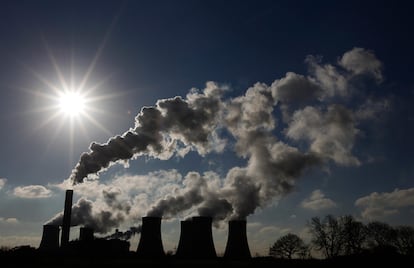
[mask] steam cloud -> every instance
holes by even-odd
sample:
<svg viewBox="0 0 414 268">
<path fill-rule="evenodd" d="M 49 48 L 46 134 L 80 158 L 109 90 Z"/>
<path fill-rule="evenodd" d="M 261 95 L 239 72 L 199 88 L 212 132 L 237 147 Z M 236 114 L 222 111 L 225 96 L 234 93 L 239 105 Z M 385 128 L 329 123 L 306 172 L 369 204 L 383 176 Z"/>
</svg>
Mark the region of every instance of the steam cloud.
<svg viewBox="0 0 414 268">
<path fill-rule="evenodd" d="M 128 230 L 124 232 L 118 231 L 118 229 L 116 229 L 114 233 L 108 236 L 104 237 L 104 239 L 117 239 L 126 240 L 130 240 L 133 235 L 140 233 L 142 229 L 141 225 L 137 227 L 131 226 Z"/>
<path fill-rule="evenodd" d="M 74 184 L 78 184 L 118 162 L 123 162 L 144 155 L 165 160 L 175 155 L 184 157 L 187 152 L 194 150 L 203 156 L 213 151 L 220 153 L 226 148 L 234 150 L 237 155 L 247 161 L 246 166 L 237 166 L 230 169 L 224 178 L 217 178 L 214 172 L 203 174 L 191 172 L 186 175 L 180 189 L 154 202 L 146 213 L 150 216 L 171 217 L 194 208 L 202 216 L 211 216 L 218 220 L 229 218 L 244 219 L 259 207 L 264 207 L 288 193 L 294 188 L 297 180 L 309 169 L 332 163 L 345 166 L 360 165 L 361 161 L 352 152 L 361 122 L 373 118 L 387 107 L 386 101 L 373 98 L 356 99 L 362 94 L 353 82 L 358 76 L 371 77 L 374 84 L 382 81 L 382 64 L 371 51 L 360 48 L 355 48 L 343 54 L 335 65 L 322 63 L 322 57 L 308 56 L 305 61 L 310 71 L 306 76 L 290 72 L 270 85 L 257 83 L 248 89 L 244 95 L 224 100 L 223 94 L 228 88 L 209 81 L 201 92 L 194 89 L 184 98 L 178 97 L 160 100 L 154 106 L 142 108 L 135 120 L 135 127 L 121 135 L 110 138 L 106 144 L 91 143 L 89 152 L 83 153 L 70 178 Z M 101 211 L 95 214 L 89 201 L 82 198 L 74 207 L 74 216 L 84 223 L 94 225 L 104 231 L 103 226 L 116 226 L 116 221 L 128 213 L 128 207 L 110 200 L 116 193 L 106 193 L 107 203 L 119 212 L 114 216 Z M 82 213 L 93 214 L 91 218 L 80 217 Z"/>
<path fill-rule="evenodd" d="M 115 213 L 111 210 L 96 208 L 91 200 L 81 198 L 72 208 L 71 221 L 71 225 L 74 226 L 83 225 L 87 227 L 92 228 L 95 232 L 100 233 L 105 233 L 109 232 L 112 228 L 117 227 L 119 223 L 124 221 L 125 216 L 122 212 Z M 45 224 L 49 225 L 62 225 L 63 217 L 63 213 L 59 213 Z"/>
<path fill-rule="evenodd" d="M 108 167 L 112 164 L 118 161 L 127 160 L 145 154 L 153 156 L 161 159 L 169 159 L 172 155 L 172 151 L 179 148 L 178 141 L 187 148 L 190 146 L 194 147 L 200 154 L 205 154 L 209 152 L 213 149 L 211 145 L 215 141 L 214 133 L 219 121 L 218 118 L 222 103 L 220 97 L 223 90 L 214 83 L 210 82 L 202 94 L 194 91 L 188 94 L 186 99 L 178 97 L 158 101 L 154 107 L 143 107 L 135 120 L 135 128 L 128 131 L 122 135 L 111 138 L 106 144 L 91 143 L 90 152 L 82 154 L 79 162 L 76 166 L 70 177 L 74 183 L 81 183 L 88 175 L 97 173 Z"/>
</svg>

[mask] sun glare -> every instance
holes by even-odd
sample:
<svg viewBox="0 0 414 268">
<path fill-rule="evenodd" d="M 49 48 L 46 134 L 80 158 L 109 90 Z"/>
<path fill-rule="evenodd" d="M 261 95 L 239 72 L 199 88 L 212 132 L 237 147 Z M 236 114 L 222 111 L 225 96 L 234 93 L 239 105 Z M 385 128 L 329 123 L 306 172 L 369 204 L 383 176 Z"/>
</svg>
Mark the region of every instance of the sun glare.
<svg viewBox="0 0 414 268">
<path fill-rule="evenodd" d="M 80 114 L 84 113 L 85 109 L 85 106 L 86 98 L 79 93 L 74 91 L 63 92 L 59 97 L 59 101 L 58 99 L 60 111 L 64 114 L 71 117 L 75 117 L 80 115 Z"/>
<path fill-rule="evenodd" d="M 72 160 L 75 140 L 82 133 L 86 140 L 91 140 L 88 131 L 98 129 L 109 135 L 113 134 L 95 117 L 99 115 L 103 116 L 107 114 L 107 110 L 102 109 L 103 104 L 102 101 L 106 101 L 118 97 L 118 93 L 110 93 L 103 94 L 108 90 L 102 89 L 110 76 L 104 77 L 96 81 L 91 81 L 93 73 L 100 55 L 103 45 L 98 49 L 92 61 L 85 71 L 81 73 L 72 58 L 69 66 L 65 66 L 64 70 L 68 72 L 63 72 L 52 52 L 46 44 L 46 50 L 55 73 L 55 77 L 51 76 L 47 77 L 37 72 L 36 70 L 26 66 L 28 70 L 37 78 L 40 84 L 36 84 L 36 89 L 28 89 L 27 91 L 35 96 L 36 103 L 40 105 L 29 113 L 36 112 L 46 113 L 44 119 L 37 124 L 36 131 L 50 124 L 55 124 L 53 128 L 54 130 L 51 137 L 51 142 L 61 137 L 61 132 L 66 132 L 69 138 L 69 152 Z M 78 78 L 76 74 L 80 75 Z"/>
</svg>

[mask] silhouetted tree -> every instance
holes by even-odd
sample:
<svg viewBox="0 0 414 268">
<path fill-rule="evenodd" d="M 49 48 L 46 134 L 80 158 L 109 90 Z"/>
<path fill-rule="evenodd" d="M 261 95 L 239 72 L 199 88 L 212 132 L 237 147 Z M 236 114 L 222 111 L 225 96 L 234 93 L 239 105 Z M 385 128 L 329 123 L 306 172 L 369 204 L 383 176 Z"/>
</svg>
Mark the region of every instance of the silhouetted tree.
<svg viewBox="0 0 414 268">
<path fill-rule="evenodd" d="M 6 246 L 0 246 L 0 251 L 2 252 L 6 252 L 10 250 L 10 247 Z"/>
<path fill-rule="evenodd" d="M 405 255 L 414 255 L 414 228 L 410 226 L 399 226 L 395 228 L 396 237 L 395 240 L 395 245 L 399 253 Z"/>
<path fill-rule="evenodd" d="M 300 259 L 306 259 L 311 258 L 310 247 L 309 245 L 305 244 L 304 245 L 300 247 L 299 252 L 298 250 L 297 254 Z"/>
<path fill-rule="evenodd" d="M 367 235 L 368 247 L 375 250 L 384 250 L 389 251 L 396 250 L 396 238 L 397 232 L 391 226 L 385 223 L 377 221 L 373 221 L 375 222 L 370 222 L 367 226 Z"/>
<path fill-rule="evenodd" d="M 269 255 L 274 257 L 281 258 L 285 258 L 292 259 L 293 256 L 296 255 L 301 257 L 307 249 L 307 247 L 301 238 L 294 234 L 290 233 L 281 237 L 270 247 L 269 251 Z"/>
<path fill-rule="evenodd" d="M 340 218 L 340 224 L 342 225 L 343 239 L 343 246 L 344 254 L 347 255 L 358 254 L 362 252 L 364 244 L 367 238 L 367 230 L 363 223 L 355 220 L 353 216 L 347 215 Z"/>
<path fill-rule="evenodd" d="M 343 248 L 344 242 L 344 233 L 342 224 L 335 218 L 331 215 L 327 215 L 322 221 L 319 217 L 312 218 L 310 224 L 309 222 L 310 231 L 313 237 L 312 242 L 315 246 L 317 250 L 322 250 L 327 258 L 331 258 L 337 256 L 339 256 Z"/>
</svg>

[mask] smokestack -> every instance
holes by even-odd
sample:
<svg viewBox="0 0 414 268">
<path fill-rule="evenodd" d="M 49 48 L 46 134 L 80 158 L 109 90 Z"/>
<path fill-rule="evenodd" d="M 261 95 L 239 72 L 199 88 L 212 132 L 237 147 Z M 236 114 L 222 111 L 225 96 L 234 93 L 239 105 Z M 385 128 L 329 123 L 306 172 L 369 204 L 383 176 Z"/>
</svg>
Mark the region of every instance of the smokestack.
<svg viewBox="0 0 414 268">
<path fill-rule="evenodd" d="M 65 201 L 63 218 L 62 227 L 61 243 L 61 247 L 65 247 L 69 242 L 70 229 L 71 221 L 71 214 L 72 204 L 73 194 L 73 190 L 66 190 Z"/>
<path fill-rule="evenodd" d="M 244 259 L 251 258 L 246 232 L 246 220 L 231 220 L 228 224 L 229 228 L 228 233 L 228 238 L 225 251 L 224 257 L 227 258 L 240 259 Z"/>
<path fill-rule="evenodd" d="M 39 248 L 39 250 L 46 251 L 57 250 L 59 247 L 59 226 L 57 225 L 43 225 L 43 232 L 41 242 Z"/>
<path fill-rule="evenodd" d="M 142 224 L 141 235 L 137 250 L 137 254 L 141 257 L 148 258 L 160 257 L 164 257 L 165 255 L 162 243 L 161 234 L 161 217 L 142 217 Z"/>
<path fill-rule="evenodd" d="M 194 233 L 192 229 L 193 225 L 192 221 L 188 220 L 190 221 L 181 221 L 181 229 L 179 242 L 175 256 L 182 258 L 191 258 L 193 254 L 193 237 Z"/>
<path fill-rule="evenodd" d="M 81 227 L 80 229 L 79 240 L 82 241 L 89 242 L 94 240 L 94 232 L 92 228 L 86 227 Z"/>
<path fill-rule="evenodd" d="M 192 230 L 192 257 L 197 258 L 215 258 L 217 257 L 214 245 L 212 233 L 212 217 L 204 217 L 198 216 L 200 217 L 192 217 L 192 227 L 189 229 Z"/>
</svg>

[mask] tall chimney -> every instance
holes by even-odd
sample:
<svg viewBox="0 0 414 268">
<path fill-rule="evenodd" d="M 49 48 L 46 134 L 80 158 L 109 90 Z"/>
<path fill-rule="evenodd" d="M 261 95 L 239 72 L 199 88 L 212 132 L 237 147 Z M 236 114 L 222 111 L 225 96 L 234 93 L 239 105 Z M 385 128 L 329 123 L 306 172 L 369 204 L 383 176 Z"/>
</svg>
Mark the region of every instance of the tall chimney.
<svg viewBox="0 0 414 268">
<path fill-rule="evenodd" d="M 181 228 L 180 237 L 177 249 L 175 256 L 179 257 L 180 258 L 191 258 L 193 254 L 193 238 L 194 234 L 193 229 L 193 223 L 190 219 L 186 221 L 181 221 Z"/>
<path fill-rule="evenodd" d="M 81 227 L 80 229 L 79 240 L 82 241 L 89 242 L 94 240 L 94 236 L 93 232 L 94 232 L 92 228 L 86 227 Z"/>
<path fill-rule="evenodd" d="M 63 218 L 62 227 L 61 243 L 61 247 L 65 247 L 68 244 L 69 240 L 70 231 L 71 217 L 72 202 L 73 196 L 73 190 L 66 190 L 65 201 Z"/>
<path fill-rule="evenodd" d="M 192 220 L 192 228 L 191 226 L 192 232 L 192 257 L 197 258 L 213 258 L 217 257 L 214 245 L 212 233 L 212 217 L 204 217 L 198 216 L 200 217 L 193 217 Z"/>
<path fill-rule="evenodd" d="M 141 257 L 148 258 L 164 257 L 165 255 L 162 243 L 161 234 L 161 217 L 142 217 L 142 224 L 141 235 L 137 250 L 137 254 Z"/>
<path fill-rule="evenodd" d="M 225 258 L 242 259 L 246 259 L 251 258 L 246 232 L 246 220 L 233 220 L 229 222 L 228 226 L 229 224 L 228 238 L 227 242 L 224 256 Z"/>
<path fill-rule="evenodd" d="M 59 226 L 57 225 L 43 225 L 43 232 L 41 242 L 39 248 L 39 250 L 46 251 L 57 250 L 59 247 Z"/>
</svg>

